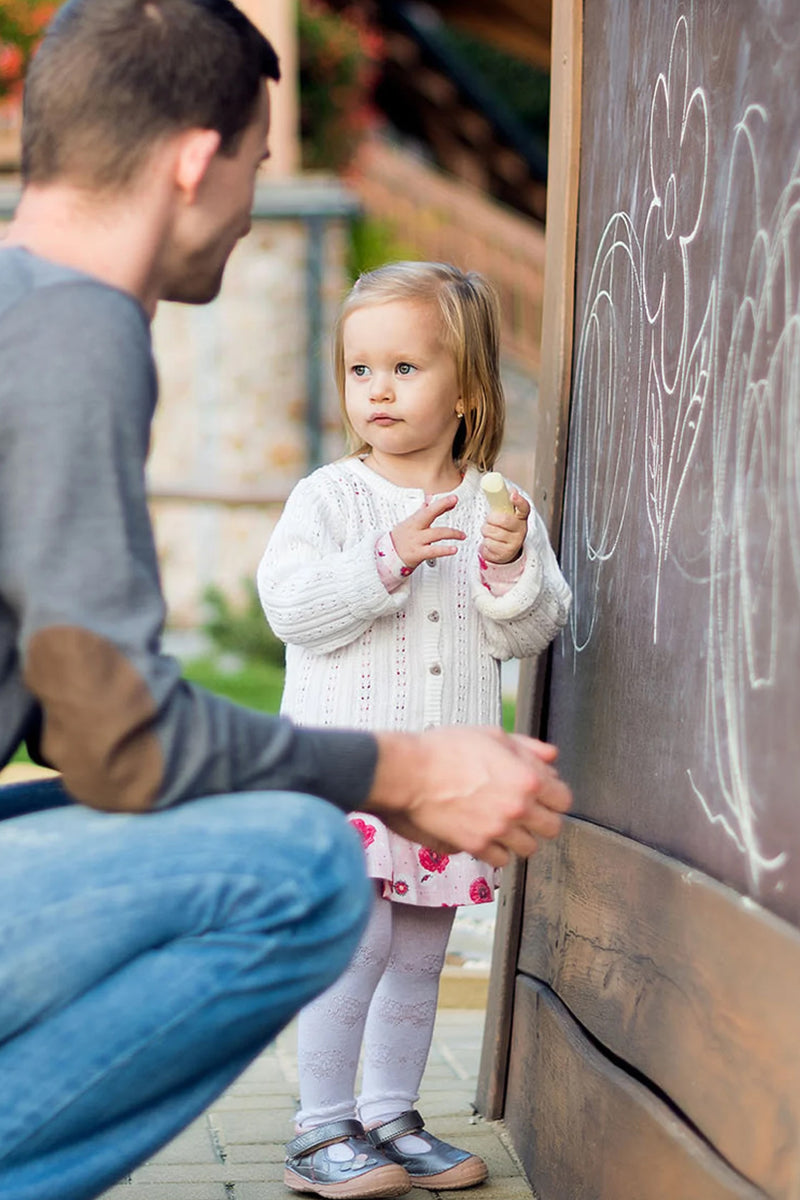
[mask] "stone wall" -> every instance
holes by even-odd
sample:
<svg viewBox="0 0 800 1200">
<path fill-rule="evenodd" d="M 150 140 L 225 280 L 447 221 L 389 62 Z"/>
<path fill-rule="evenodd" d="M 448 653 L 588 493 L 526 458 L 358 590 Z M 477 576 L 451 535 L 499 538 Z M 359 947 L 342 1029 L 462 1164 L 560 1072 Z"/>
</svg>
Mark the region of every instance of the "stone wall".
<svg viewBox="0 0 800 1200">
<path fill-rule="evenodd" d="M 307 418 L 309 354 L 319 354 L 322 461 L 338 456 L 344 448 L 329 353 L 331 325 L 347 282 L 345 276 L 346 216 L 332 216 L 323 222 L 319 345 L 309 347 L 309 225 L 302 215 L 255 218 L 251 234 L 233 252 L 219 298 L 207 307 L 161 304 L 153 328 L 161 391 L 148 470 L 151 505 L 172 626 L 193 626 L 201 620 L 203 591 L 214 583 L 235 600 L 245 579 L 251 579 L 284 500 L 294 483 L 310 469 Z M 314 186 L 310 194 L 321 200 L 320 187 Z"/>
</svg>

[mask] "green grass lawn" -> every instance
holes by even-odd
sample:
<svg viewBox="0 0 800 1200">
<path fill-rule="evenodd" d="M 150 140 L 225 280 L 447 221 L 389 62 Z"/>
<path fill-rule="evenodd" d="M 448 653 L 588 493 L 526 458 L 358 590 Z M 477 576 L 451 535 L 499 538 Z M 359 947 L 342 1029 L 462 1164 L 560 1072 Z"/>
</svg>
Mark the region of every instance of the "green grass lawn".
<svg viewBox="0 0 800 1200">
<path fill-rule="evenodd" d="M 217 694 L 225 696 L 235 702 L 267 713 L 278 713 L 283 687 L 283 669 L 268 662 L 247 661 L 236 671 L 223 670 L 216 659 L 204 658 L 183 663 L 183 673 L 187 679 Z"/>
</svg>

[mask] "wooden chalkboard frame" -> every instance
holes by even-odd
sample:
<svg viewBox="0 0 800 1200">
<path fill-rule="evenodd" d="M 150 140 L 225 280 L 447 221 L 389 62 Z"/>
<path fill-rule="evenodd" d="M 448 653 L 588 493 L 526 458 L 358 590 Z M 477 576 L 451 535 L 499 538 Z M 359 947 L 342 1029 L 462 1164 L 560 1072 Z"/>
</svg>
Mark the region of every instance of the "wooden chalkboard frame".
<svg viewBox="0 0 800 1200">
<path fill-rule="evenodd" d="M 550 124 L 541 364 L 532 497 L 547 525 L 553 545 L 558 547 L 562 509 L 571 382 L 580 148 L 583 0 L 557 0 L 552 12 Z M 525 864 L 518 860 L 505 869 L 498 909 L 490 987 L 476 1103 L 479 1111 L 489 1119 L 497 1119 L 503 1112 L 509 1050 L 513 990 L 525 879 Z M 520 674 L 516 728 L 519 733 L 540 734 L 547 659 L 524 660 Z"/>
<path fill-rule="evenodd" d="M 796 1199 L 800 1196 L 800 1019 L 800 932 L 750 898 L 691 865 L 592 820 L 568 819 L 566 834 L 525 865 L 509 869 L 502 890 L 477 1101 L 479 1112 L 504 1122 L 541 1200 L 666 1200 L 666 1196 Z M 557 545 L 564 488 L 567 430 L 572 381 L 582 100 L 583 0 L 553 4 L 552 86 L 541 392 L 534 493 Z M 545 663 L 522 671 L 517 729 L 540 734 L 546 688 Z"/>
<path fill-rule="evenodd" d="M 700 1135 L 688 1128 L 665 1101 L 599 1051 L 554 992 L 536 980 L 519 975 L 514 1004 L 518 1017 L 513 1033 L 509 1085 L 510 1107 L 506 1122 L 512 1140 L 541 1200 L 596 1200 L 607 1197 L 616 1200 L 766 1200 L 765 1194 L 718 1158 Z M 536 1037 L 523 1036 L 526 1029 L 536 1029 Z M 527 1103 L 512 1103 L 519 1097 Z"/>
<path fill-rule="evenodd" d="M 624 1126 L 629 1142 L 637 1121 L 658 1123 L 664 1131 L 679 1121 L 684 1141 L 703 1139 L 705 1168 L 711 1176 L 746 1182 L 781 1200 L 795 1200 L 800 1186 L 800 1037 L 800 931 L 713 878 L 641 843 L 580 818 L 568 818 L 561 839 L 542 848 L 527 881 L 516 987 L 534 981 L 568 1010 L 571 1017 L 592 1040 L 592 1054 L 584 1054 L 588 1076 L 606 1058 L 607 1077 L 625 1075 L 637 1085 L 630 1097 Z M 508 1119 L 533 1132 L 549 1109 L 551 1126 L 564 1118 L 564 1083 L 555 1072 L 538 1084 L 518 1073 L 508 1088 Z M 514 1009 L 514 1038 L 519 1047 L 541 1042 L 545 1034 Z M 653 1166 L 666 1179 L 681 1157 L 678 1138 Z M 593 1112 L 609 1114 L 617 1102 L 601 1095 L 594 1084 Z M 540 1151 L 537 1169 L 563 1167 L 567 1158 L 562 1149 L 548 1165 Z M 639 1180 L 640 1200 L 660 1195 L 654 1184 Z M 663 1112 L 654 1116 L 646 1098 L 657 1094 Z M 577 1185 L 569 1192 L 543 1191 L 544 1197 L 581 1194 Z M 576 1178 L 586 1165 L 580 1154 L 574 1168 Z M 520 1137 L 520 1152 L 531 1138 Z"/>
</svg>

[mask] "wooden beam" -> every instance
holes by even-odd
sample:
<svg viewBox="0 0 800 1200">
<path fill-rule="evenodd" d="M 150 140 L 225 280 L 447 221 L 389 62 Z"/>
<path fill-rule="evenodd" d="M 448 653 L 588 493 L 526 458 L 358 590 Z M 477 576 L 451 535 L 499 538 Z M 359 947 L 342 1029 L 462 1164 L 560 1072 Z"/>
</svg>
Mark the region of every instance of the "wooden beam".
<svg viewBox="0 0 800 1200">
<path fill-rule="evenodd" d="M 272 43 L 280 59 L 281 80 L 278 85 L 270 84 L 271 118 L 269 141 L 270 157 L 261 170 L 270 177 L 285 177 L 298 173 L 300 166 L 298 65 L 296 0 L 239 0 L 239 6 Z"/>
<path fill-rule="evenodd" d="M 554 994 L 539 982 L 520 977 L 517 988 L 506 1123 L 538 1200 L 765 1200 L 764 1193 L 739 1176 L 655 1094 L 604 1055 L 590 1040 Z"/>
<path fill-rule="evenodd" d="M 582 0 L 555 0 L 553 10 L 551 91 L 541 370 L 538 402 L 531 416 L 532 438 L 535 452 L 532 493 L 537 509 L 546 521 L 554 545 L 558 546 L 564 481 L 566 437 L 570 398 L 579 168 L 582 56 Z M 495 951 L 476 1103 L 485 1116 L 495 1119 L 503 1112 L 513 1001 L 513 986 L 525 873 L 521 863 L 505 870 L 495 938 Z M 520 674 L 516 728 L 523 733 L 540 733 L 546 658 L 524 660 Z"/>
<path fill-rule="evenodd" d="M 542 849 L 528 873 L 518 970 L 549 984 L 577 1019 L 603 1046 L 655 1085 L 732 1167 L 779 1200 L 798 1200 L 800 1184 L 800 932 L 731 888 L 642 844 L 587 821 L 568 819 L 562 838 Z M 514 1026 L 527 1019 L 515 1010 Z"/>
</svg>

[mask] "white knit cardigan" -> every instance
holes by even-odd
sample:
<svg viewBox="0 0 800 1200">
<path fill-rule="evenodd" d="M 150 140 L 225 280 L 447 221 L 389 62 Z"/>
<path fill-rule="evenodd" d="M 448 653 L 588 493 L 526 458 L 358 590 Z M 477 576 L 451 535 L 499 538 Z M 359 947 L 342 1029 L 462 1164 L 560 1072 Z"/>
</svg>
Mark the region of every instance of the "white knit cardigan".
<svg viewBox="0 0 800 1200">
<path fill-rule="evenodd" d="M 302 725 L 414 730 L 449 724 L 499 724 L 501 717 L 499 660 L 541 653 L 566 621 L 571 597 L 540 518 L 532 508 L 525 545 L 523 574 L 503 596 L 493 596 L 481 579 L 477 554 L 487 510 L 477 470 L 470 468 L 455 493 L 459 504 L 438 521 L 467 533 L 455 556 L 425 561 L 391 594 L 378 577 L 375 554 L 375 539 L 420 508 L 425 498 L 422 490 L 398 487 L 354 457 L 325 466 L 300 482 L 291 493 L 258 569 L 258 591 L 272 630 L 287 644 L 285 689 L 281 710 Z"/>
</svg>

